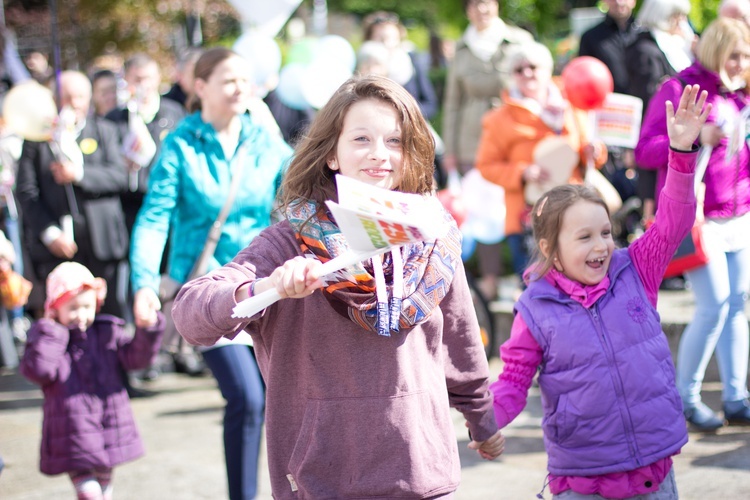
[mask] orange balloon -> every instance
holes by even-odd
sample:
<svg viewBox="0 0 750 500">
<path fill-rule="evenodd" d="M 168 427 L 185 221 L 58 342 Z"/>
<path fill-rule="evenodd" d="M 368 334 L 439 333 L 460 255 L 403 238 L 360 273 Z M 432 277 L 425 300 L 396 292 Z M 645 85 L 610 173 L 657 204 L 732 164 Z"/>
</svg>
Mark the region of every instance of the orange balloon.
<svg viewBox="0 0 750 500">
<path fill-rule="evenodd" d="M 574 107 L 584 110 L 598 109 L 604 102 L 608 94 L 612 93 L 614 89 L 613 77 L 607 66 L 596 58 L 588 56 L 581 56 L 571 60 L 562 71 L 562 79 L 566 97 Z"/>
</svg>

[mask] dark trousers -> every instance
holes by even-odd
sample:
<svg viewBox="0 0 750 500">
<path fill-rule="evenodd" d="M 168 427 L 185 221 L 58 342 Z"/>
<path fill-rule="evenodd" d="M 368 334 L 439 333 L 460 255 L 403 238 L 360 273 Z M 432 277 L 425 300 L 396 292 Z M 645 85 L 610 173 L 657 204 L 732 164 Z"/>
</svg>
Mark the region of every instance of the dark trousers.
<svg viewBox="0 0 750 500">
<path fill-rule="evenodd" d="M 226 401 L 223 435 L 229 494 L 230 500 L 246 500 L 253 499 L 257 492 L 258 463 L 262 428 L 264 417 L 264 388 L 261 376 L 251 347 L 240 344 L 233 344 L 210 349 L 203 352 L 203 358 L 217 380 L 222 395 Z"/>
</svg>

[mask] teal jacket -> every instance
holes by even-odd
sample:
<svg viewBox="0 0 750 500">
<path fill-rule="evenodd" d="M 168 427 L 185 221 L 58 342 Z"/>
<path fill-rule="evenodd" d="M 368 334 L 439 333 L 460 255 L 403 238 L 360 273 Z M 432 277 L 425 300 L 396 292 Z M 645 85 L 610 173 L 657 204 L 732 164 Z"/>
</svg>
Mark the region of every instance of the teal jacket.
<svg viewBox="0 0 750 500">
<path fill-rule="evenodd" d="M 147 286 L 159 293 L 160 265 L 168 234 L 171 238 L 167 263 L 169 276 L 183 284 L 201 252 L 210 228 L 228 196 L 231 182 L 230 169 L 233 158 L 226 158 L 213 126 L 203 121 L 198 111 L 187 117 L 165 139 L 158 159 L 150 175 L 148 190 L 133 230 L 130 254 L 132 289 L 136 291 Z M 237 152 L 244 151 L 245 159 L 234 164 L 243 167 L 241 182 L 208 270 L 214 269 L 231 261 L 261 230 L 270 225 L 270 215 L 283 172 L 293 151 L 282 139 L 257 124 L 248 115 L 243 115 L 241 132 Z"/>
</svg>

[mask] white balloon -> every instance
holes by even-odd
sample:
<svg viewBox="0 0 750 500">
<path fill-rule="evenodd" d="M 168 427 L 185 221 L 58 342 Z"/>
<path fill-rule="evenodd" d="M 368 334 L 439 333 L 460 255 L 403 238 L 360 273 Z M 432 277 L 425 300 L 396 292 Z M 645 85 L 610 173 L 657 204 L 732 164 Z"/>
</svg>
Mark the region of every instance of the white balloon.
<svg viewBox="0 0 750 500">
<path fill-rule="evenodd" d="M 322 108 L 341 85 L 352 76 L 352 70 L 334 61 L 315 61 L 306 68 L 302 90 L 304 97 L 311 107 L 318 109 Z"/>
<path fill-rule="evenodd" d="M 234 51 L 241 55 L 251 63 L 255 82 L 259 87 L 268 87 L 270 82 L 275 82 L 278 77 L 281 66 L 282 58 L 280 48 L 274 39 L 254 30 L 243 33 L 236 41 L 233 47 Z"/>
<path fill-rule="evenodd" d="M 50 140 L 58 113 L 56 104 L 51 90 L 32 80 L 14 85 L 5 97 L 3 104 L 3 118 L 7 127 L 10 131 L 27 140 L 34 141 L 45 141 Z"/>
<path fill-rule="evenodd" d="M 239 13 L 244 25 L 251 26 L 256 28 L 266 35 L 272 37 L 278 34 L 284 25 L 300 4 L 302 0 L 229 0 L 229 2 Z"/>
<path fill-rule="evenodd" d="M 301 110 L 307 109 L 309 105 L 303 93 L 303 84 L 307 76 L 307 67 L 300 63 L 289 63 L 281 69 L 279 77 L 279 83 L 276 89 L 277 94 L 282 103 L 294 109 Z"/>
<path fill-rule="evenodd" d="M 320 38 L 315 50 L 316 52 L 312 64 L 320 62 L 329 63 L 333 62 L 353 72 L 356 65 L 356 54 L 350 43 L 343 37 L 336 35 L 327 35 Z"/>
</svg>

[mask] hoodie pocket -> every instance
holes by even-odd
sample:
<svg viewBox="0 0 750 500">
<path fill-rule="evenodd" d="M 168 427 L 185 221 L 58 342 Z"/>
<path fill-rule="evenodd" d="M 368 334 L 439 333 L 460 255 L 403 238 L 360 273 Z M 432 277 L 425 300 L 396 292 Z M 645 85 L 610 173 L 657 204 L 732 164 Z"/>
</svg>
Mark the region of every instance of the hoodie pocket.
<svg viewBox="0 0 750 500">
<path fill-rule="evenodd" d="M 309 400 L 306 406 L 302 425 L 289 464 L 289 469 L 302 498 L 381 497 L 420 496 L 451 485 L 457 486 L 457 445 L 449 412 L 444 399 L 433 401 L 428 392 L 415 392 L 394 397 Z"/>
</svg>

